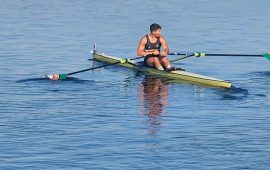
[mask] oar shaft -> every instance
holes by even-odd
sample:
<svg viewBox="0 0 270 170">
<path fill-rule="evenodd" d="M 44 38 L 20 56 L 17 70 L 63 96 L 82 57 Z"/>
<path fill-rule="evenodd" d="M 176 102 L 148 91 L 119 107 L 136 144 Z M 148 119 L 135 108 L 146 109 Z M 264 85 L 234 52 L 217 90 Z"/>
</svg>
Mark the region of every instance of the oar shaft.
<svg viewBox="0 0 270 170">
<path fill-rule="evenodd" d="M 193 56 L 194 55 L 190 55 L 183 57 L 174 59 L 169 61 L 172 62 L 170 63 L 174 62 L 188 58 Z"/>
<path fill-rule="evenodd" d="M 179 58 L 177 58 L 169 61 L 172 62 L 170 63 L 174 62 L 188 58 L 194 56 L 193 52 L 192 54 L 185 54 L 179 53 L 177 54 L 173 54 L 176 55 L 186 55 L 186 56 Z"/>
<path fill-rule="evenodd" d="M 215 53 L 207 54 L 209 53 L 196 52 L 192 54 L 186 54 L 180 53 L 176 52 L 178 53 L 170 53 L 167 55 L 187 55 L 184 57 L 172 60 L 170 61 L 173 62 L 187 58 L 193 56 L 197 57 L 212 56 L 233 56 L 248 57 L 263 57 L 269 60 L 270 60 L 270 53 L 262 54 L 225 54 Z"/>
<path fill-rule="evenodd" d="M 259 55 L 255 54 L 257 55 L 249 54 L 211 54 L 205 53 L 205 56 L 235 56 L 250 57 L 261 57 L 264 55 Z"/>
<path fill-rule="evenodd" d="M 168 53 L 168 55 L 188 55 L 186 53 L 182 53 L 176 52 L 178 53 Z"/>
<path fill-rule="evenodd" d="M 95 67 L 90 68 L 77 71 L 69 73 L 66 75 L 71 75 L 79 73 L 88 71 L 97 69 L 105 67 L 114 65 L 122 63 L 120 62 L 122 61 L 118 61 L 114 63 L 111 63 Z M 131 60 L 136 60 L 141 58 L 143 57 L 138 57 L 130 59 Z"/>
<path fill-rule="evenodd" d="M 212 53 L 213 54 L 205 53 L 197 52 L 193 54 L 196 56 L 235 56 L 250 57 L 261 57 L 264 55 L 252 54 L 228 54 Z M 170 53 L 167 55 L 188 55 L 184 53 L 175 52 L 177 53 Z"/>
<path fill-rule="evenodd" d="M 86 69 L 84 69 L 82 70 L 69 73 L 67 74 L 70 75 L 71 75 L 79 73 L 88 71 L 101 68 L 109 66 L 114 65 L 121 63 L 120 60 L 119 62 L 113 63 L 108 64 L 99 66 Z"/>
</svg>

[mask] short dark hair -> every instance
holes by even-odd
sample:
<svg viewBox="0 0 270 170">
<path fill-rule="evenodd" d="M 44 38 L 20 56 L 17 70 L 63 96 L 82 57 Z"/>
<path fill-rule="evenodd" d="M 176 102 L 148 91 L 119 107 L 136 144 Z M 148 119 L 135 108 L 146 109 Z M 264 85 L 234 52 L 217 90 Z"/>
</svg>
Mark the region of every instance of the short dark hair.
<svg viewBox="0 0 270 170">
<path fill-rule="evenodd" d="M 154 23 L 150 25 L 150 32 L 152 32 L 162 28 L 159 24 L 155 23 Z"/>
</svg>

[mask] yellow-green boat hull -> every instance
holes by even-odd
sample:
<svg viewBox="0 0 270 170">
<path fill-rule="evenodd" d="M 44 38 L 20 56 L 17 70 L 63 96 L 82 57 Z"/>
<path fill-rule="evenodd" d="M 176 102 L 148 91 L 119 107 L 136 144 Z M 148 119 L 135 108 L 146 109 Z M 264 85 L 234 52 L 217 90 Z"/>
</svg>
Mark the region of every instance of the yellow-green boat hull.
<svg viewBox="0 0 270 170">
<path fill-rule="evenodd" d="M 120 66 L 129 68 L 144 72 L 153 75 L 155 75 L 167 78 L 186 81 L 191 83 L 200 84 L 216 87 L 229 88 L 232 86 L 231 82 L 210 77 L 184 71 L 172 71 L 170 72 L 162 71 L 152 68 L 139 65 L 137 63 L 130 61 L 132 62 L 124 63 L 125 64 L 119 63 L 118 65 Z M 94 54 L 93 52 L 93 58 L 94 60 L 108 63 L 113 63 L 121 61 L 121 58 L 110 56 L 103 53 L 99 53 L 95 52 Z"/>
</svg>

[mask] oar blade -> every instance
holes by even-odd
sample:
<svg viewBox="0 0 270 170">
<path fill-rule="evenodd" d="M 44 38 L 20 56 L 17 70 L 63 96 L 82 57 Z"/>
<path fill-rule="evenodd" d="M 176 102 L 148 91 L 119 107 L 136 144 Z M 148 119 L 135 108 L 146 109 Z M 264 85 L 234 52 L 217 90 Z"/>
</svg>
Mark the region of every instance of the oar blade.
<svg viewBox="0 0 270 170">
<path fill-rule="evenodd" d="M 270 60 L 270 53 L 267 53 L 265 54 L 262 55 L 267 59 Z"/>
<path fill-rule="evenodd" d="M 46 75 L 46 77 L 52 80 L 63 80 L 67 79 L 68 75 L 69 74 L 53 74 L 49 75 Z"/>
</svg>

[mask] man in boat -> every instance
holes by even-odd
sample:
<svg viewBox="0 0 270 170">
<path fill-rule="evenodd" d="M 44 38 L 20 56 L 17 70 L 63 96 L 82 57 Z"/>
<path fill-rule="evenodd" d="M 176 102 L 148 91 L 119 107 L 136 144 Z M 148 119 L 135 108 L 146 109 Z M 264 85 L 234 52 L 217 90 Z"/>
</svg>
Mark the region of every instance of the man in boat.
<svg viewBox="0 0 270 170">
<path fill-rule="evenodd" d="M 183 69 L 172 67 L 167 57 L 167 55 L 169 52 L 169 48 L 167 43 L 165 39 L 161 34 L 161 26 L 155 23 L 150 26 L 150 34 L 148 35 L 143 36 L 140 41 L 137 50 L 137 55 L 140 56 L 144 57 L 144 63 L 146 66 L 153 67 L 159 70 L 173 71 L 174 70 L 183 70 Z M 161 52 L 161 46 L 163 50 Z"/>
</svg>

